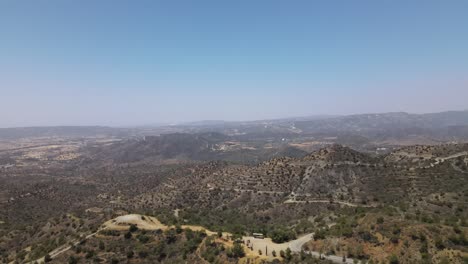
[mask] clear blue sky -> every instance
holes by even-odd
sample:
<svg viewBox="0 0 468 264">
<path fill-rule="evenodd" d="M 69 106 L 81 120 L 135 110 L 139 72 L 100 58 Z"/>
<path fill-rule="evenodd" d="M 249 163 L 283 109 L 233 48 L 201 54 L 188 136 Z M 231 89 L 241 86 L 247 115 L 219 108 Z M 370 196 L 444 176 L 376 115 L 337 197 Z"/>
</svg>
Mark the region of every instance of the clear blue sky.
<svg viewBox="0 0 468 264">
<path fill-rule="evenodd" d="M 468 108 L 468 1 L 395 0 L 381 1 L 369 0 L 277 1 L 273 0 L 225 1 L 186 1 L 170 0 L 166 1 L 42 0 L 5 0 L 0 2 L 0 127 L 39 125 L 132 125 L 213 119 L 244 120 L 323 114 L 344 114 L 393 111 L 430 112 Z"/>
</svg>

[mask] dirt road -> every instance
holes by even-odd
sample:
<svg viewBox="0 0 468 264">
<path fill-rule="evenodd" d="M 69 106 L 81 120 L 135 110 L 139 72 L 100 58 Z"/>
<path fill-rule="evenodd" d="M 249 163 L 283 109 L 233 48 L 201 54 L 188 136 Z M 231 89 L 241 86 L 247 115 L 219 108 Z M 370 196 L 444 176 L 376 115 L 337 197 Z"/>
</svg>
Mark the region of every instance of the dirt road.
<svg viewBox="0 0 468 264">
<path fill-rule="evenodd" d="M 326 200 L 316 200 L 298 201 L 293 199 L 289 199 L 283 202 L 286 204 L 291 203 L 321 203 L 338 204 L 345 205 L 351 207 L 376 207 L 371 205 L 356 204 L 348 202 L 343 201 L 339 201 L 333 200 L 334 201 Z"/>
<path fill-rule="evenodd" d="M 310 233 L 291 241 L 279 244 L 274 242 L 269 238 L 260 239 L 249 236 L 244 236 L 242 239 L 247 247 L 248 249 L 253 248 L 249 255 L 255 255 L 273 259 L 272 250 L 276 251 L 276 255 L 279 256 L 279 252 L 288 248 L 293 252 L 297 253 L 301 252 L 302 246 L 313 238 L 314 233 Z M 121 216 L 105 222 L 97 232 L 88 235 L 83 239 L 86 240 L 95 236 L 100 231 L 105 229 L 114 230 L 124 230 L 129 228 L 131 224 L 136 225 L 139 229 L 152 230 L 160 229 L 165 230 L 172 227 L 163 224 L 155 217 L 134 214 Z M 55 258 L 61 254 L 71 249 L 70 242 L 74 245 L 78 245 L 81 240 L 72 240 L 48 253 L 53 258 Z M 187 225 L 182 225 L 183 229 L 187 228 L 196 231 L 204 230 L 209 235 L 215 235 L 216 233 L 201 226 Z M 333 255 L 329 256 L 325 256 L 322 254 L 323 257 L 337 263 L 353 263 L 352 259 L 349 259 L 344 262 L 342 261 L 342 257 Z M 307 251 L 306 253 L 316 256 L 320 256 L 319 252 Z M 44 263 L 44 257 L 41 258 L 28 263 L 33 263 L 36 261 L 39 263 Z M 224 237 L 233 236 L 229 233 L 223 232 Z M 258 254 L 260 249 L 263 254 Z"/>
<path fill-rule="evenodd" d="M 72 247 L 70 244 L 70 242 L 74 245 L 72 246 L 77 246 L 81 241 L 86 240 L 90 238 L 95 236 L 99 231 L 104 229 L 106 228 L 103 228 L 96 232 L 88 235 L 83 239 L 81 240 L 73 240 L 61 246 L 48 253 L 49 255 L 52 259 L 71 249 Z M 29 264 L 38 263 L 45 263 L 44 258 L 45 260 L 45 256 L 27 263 Z M 9 263 L 12 264 L 13 262 Z"/>
</svg>

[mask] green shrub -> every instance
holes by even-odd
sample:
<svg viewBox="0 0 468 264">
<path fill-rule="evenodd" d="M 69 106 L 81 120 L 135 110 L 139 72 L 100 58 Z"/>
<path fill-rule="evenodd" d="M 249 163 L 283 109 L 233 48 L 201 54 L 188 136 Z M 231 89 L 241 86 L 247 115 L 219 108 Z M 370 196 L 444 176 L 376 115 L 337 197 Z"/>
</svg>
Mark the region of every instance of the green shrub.
<svg viewBox="0 0 468 264">
<path fill-rule="evenodd" d="M 243 248 L 241 244 L 239 243 L 234 243 L 234 246 L 227 251 L 227 253 L 228 257 L 233 258 L 240 258 L 245 256 L 245 253 Z"/>
<path fill-rule="evenodd" d="M 138 227 L 136 225 L 132 224 L 131 223 L 129 230 L 129 232 L 133 232 L 131 233 L 138 231 Z"/>
<path fill-rule="evenodd" d="M 48 253 L 46 256 L 45 254 L 44 261 L 45 262 L 47 262 L 45 263 L 52 261 L 52 259 L 50 255 Z"/>
<path fill-rule="evenodd" d="M 74 256 L 70 256 L 68 260 L 68 264 L 77 264 L 78 262 L 78 261 Z"/>
<path fill-rule="evenodd" d="M 400 263 L 396 255 L 392 255 L 389 260 L 389 263 L 392 264 L 398 264 Z"/>
</svg>

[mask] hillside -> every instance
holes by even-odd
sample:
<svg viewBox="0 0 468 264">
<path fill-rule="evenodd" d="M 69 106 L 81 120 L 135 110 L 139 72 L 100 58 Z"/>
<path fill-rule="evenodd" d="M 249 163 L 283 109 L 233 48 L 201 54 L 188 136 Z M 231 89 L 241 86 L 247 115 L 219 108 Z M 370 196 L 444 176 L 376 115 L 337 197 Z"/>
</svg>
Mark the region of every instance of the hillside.
<svg viewBox="0 0 468 264">
<path fill-rule="evenodd" d="M 387 261 L 395 254 L 401 263 L 423 262 L 444 263 L 445 259 L 461 264 L 466 252 L 468 179 L 468 144 L 446 144 L 431 146 L 408 146 L 381 155 L 360 152 L 344 146 L 335 144 L 298 157 L 277 157 L 254 163 L 234 163 L 227 160 L 166 163 L 156 162 L 175 158 L 191 160 L 209 153 L 221 157 L 219 147 L 230 141 L 230 137 L 218 134 L 177 134 L 157 137 L 82 147 L 79 158 L 63 161 L 47 159 L 1 168 L 0 182 L 6 188 L 0 191 L 0 247 L 3 260 L 24 259 L 41 256 L 58 248 L 63 241 L 75 241 L 80 237 L 91 235 L 105 222 L 120 215 L 139 213 L 158 218 L 164 225 L 201 225 L 213 231 L 225 231 L 242 236 L 257 232 L 263 233 L 278 243 L 284 243 L 306 234 L 315 233 L 314 240 L 303 247 L 308 251 L 328 252 L 332 255 L 364 260 Z M 90 238 L 86 251 L 93 251 L 96 257 L 108 260 L 114 258 L 123 261 L 129 248 L 126 243 L 146 251 L 152 246 L 141 245 L 138 240 L 126 241 L 123 232 Z M 148 261 L 161 258 L 161 262 L 184 261 L 162 248 L 163 255 L 148 252 Z M 75 255 L 68 252 L 56 261 L 75 256 L 85 263 L 86 255 L 78 250 Z M 101 240 L 105 248 L 123 248 L 120 253 L 110 254 L 99 250 Z M 184 247 L 187 238 L 179 234 L 174 248 Z M 167 234 L 151 234 L 150 241 L 163 241 Z M 227 262 L 236 260 L 219 251 L 219 259 Z M 187 258 L 203 262 L 193 251 L 187 251 Z M 131 259 L 144 263 L 144 253 Z M 232 149 L 226 152 L 242 153 Z"/>
<path fill-rule="evenodd" d="M 295 229 L 306 215 L 309 219 L 323 218 L 324 222 L 318 223 L 334 223 L 342 217 L 349 219 L 341 224 L 347 226 L 351 218 L 358 221 L 348 236 L 359 236 L 357 227 L 363 225 L 361 229 L 370 228 L 369 220 L 388 214 L 388 221 L 400 225 L 423 223 L 426 227 L 432 223 L 444 223 L 450 226 L 465 226 L 467 196 L 468 154 L 468 145 L 444 145 L 429 147 L 422 146 L 405 148 L 385 156 L 370 156 L 338 145 L 334 145 L 301 158 L 277 158 L 254 166 L 232 165 L 224 163 L 213 163 L 198 166 L 193 170 L 190 178 L 172 178 L 164 185 L 159 186 L 151 195 L 143 194 L 130 201 L 134 207 L 144 211 L 153 211 L 161 209 L 179 209 L 179 215 L 188 221 L 216 228 L 227 227 L 236 229 L 241 225 L 244 230 L 270 232 L 275 224 Z M 374 255 L 375 259 L 388 259 L 393 251 L 383 250 L 379 255 Z M 433 233 L 427 233 L 433 244 L 436 239 L 448 241 L 449 237 L 440 237 Z M 455 250 L 461 250 L 460 246 L 451 242 L 443 242 L 444 248 L 451 247 Z M 444 259 L 446 255 L 436 250 L 430 250 L 431 255 Z M 372 257 L 376 252 L 366 251 L 366 258 Z M 382 232 L 393 227 L 393 225 L 382 226 Z M 231 218 L 236 214 L 244 215 L 241 219 Z M 427 156 L 425 148 L 430 149 L 431 156 Z M 393 160 L 394 156 L 406 158 Z M 331 229 L 329 236 L 337 233 Z M 364 216 L 366 220 L 359 220 Z"/>
<path fill-rule="evenodd" d="M 194 170 L 193 175 L 190 179 L 173 179 L 172 185 L 178 187 L 174 190 L 168 188 L 157 191 L 167 198 L 168 192 L 179 201 L 193 190 L 197 190 L 198 199 L 220 202 L 222 201 L 208 197 L 217 191 L 244 193 L 268 192 L 283 197 L 290 195 L 309 197 L 308 199 L 332 199 L 361 204 L 380 202 L 394 202 L 400 199 L 406 199 L 411 194 L 413 200 L 437 191 L 463 191 L 462 183 L 466 181 L 464 174 L 466 170 L 463 158 L 467 156 L 468 145 L 444 145 L 431 147 L 433 156 L 428 156 L 417 148 L 405 148 L 384 156 L 370 156 L 339 145 L 333 145 L 310 154 L 302 158 L 278 158 L 252 166 L 231 165 L 227 166 L 214 163 L 207 165 L 201 165 Z M 194 203 L 203 204 L 189 198 Z"/>
<path fill-rule="evenodd" d="M 138 140 L 126 140 L 104 147 L 92 148 L 88 149 L 90 158 L 96 161 L 102 162 L 109 161 L 116 163 L 149 162 L 155 162 L 200 161 L 223 160 L 241 163 L 254 163 L 276 157 L 288 156 L 293 157 L 301 157 L 308 153 L 302 150 L 286 145 L 276 145 L 268 148 L 260 143 L 253 143 L 237 141 L 235 138 L 219 133 L 209 132 L 211 133 L 197 133 L 193 134 L 185 133 L 181 133 L 163 134 L 159 136 L 146 136 L 142 139 Z"/>
</svg>

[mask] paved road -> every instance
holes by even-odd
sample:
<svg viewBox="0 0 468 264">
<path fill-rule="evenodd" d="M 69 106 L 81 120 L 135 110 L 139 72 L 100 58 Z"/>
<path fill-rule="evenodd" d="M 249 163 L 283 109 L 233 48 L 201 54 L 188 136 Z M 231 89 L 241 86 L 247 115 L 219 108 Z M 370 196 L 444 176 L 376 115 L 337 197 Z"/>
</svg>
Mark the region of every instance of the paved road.
<svg viewBox="0 0 468 264">
<path fill-rule="evenodd" d="M 289 243 L 289 248 L 290 248 L 292 252 L 296 252 L 297 253 L 301 252 L 302 246 L 309 241 L 313 239 L 313 233 L 311 233 L 290 242 Z M 345 262 L 343 262 L 342 256 L 331 255 L 327 256 L 318 252 L 312 251 L 303 251 L 307 254 L 308 254 L 312 255 L 316 257 L 320 257 L 320 256 L 326 259 L 336 263 L 344 263 L 351 264 L 353 263 L 353 259 L 349 259 L 347 258 Z"/>
<path fill-rule="evenodd" d="M 313 239 L 314 232 L 309 234 L 305 235 L 295 240 L 289 242 L 289 248 L 294 252 L 300 252 L 304 244 Z"/>
</svg>

